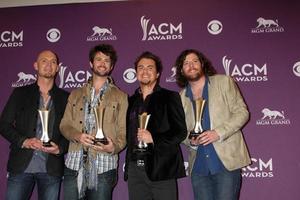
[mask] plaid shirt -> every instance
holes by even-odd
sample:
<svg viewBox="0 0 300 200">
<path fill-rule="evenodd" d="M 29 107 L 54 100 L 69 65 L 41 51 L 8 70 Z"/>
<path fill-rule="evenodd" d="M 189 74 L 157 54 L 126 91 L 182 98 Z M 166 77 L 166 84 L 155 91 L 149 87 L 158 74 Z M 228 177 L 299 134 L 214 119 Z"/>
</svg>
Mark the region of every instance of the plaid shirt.
<svg viewBox="0 0 300 200">
<path fill-rule="evenodd" d="M 90 133 L 94 130 L 96 129 L 96 124 L 94 112 L 91 112 L 95 106 L 96 107 L 98 105 L 99 99 L 101 99 L 104 93 L 105 93 L 108 86 L 108 81 L 107 81 L 100 90 L 99 94 L 95 96 L 95 92 L 94 88 L 92 88 L 90 96 L 92 97 L 90 101 L 86 101 L 84 105 L 85 105 L 85 132 Z M 95 160 L 95 165 L 97 169 L 97 174 L 100 174 L 108 171 L 117 168 L 118 155 L 111 155 L 106 153 L 102 153 L 98 152 Z M 65 164 L 67 168 L 78 171 L 82 165 L 83 157 L 83 149 L 82 149 L 78 152 L 69 152 L 66 159 Z"/>
<path fill-rule="evenodd" d="M 117 155 L 111 155 L 100 153 L 98 153 L 95 161 L 96 163 L 97 170 L 97 174 L 100 174 L 108 171 L 117 168 L 117 163 L 118 159 Z M 65 162 L 67 168 L 77 171 L 80 169 L 81 163 L 83 159 L 83 151 L 81 148 L 81 151 L 77 152 L 72 152 L 67 154 L 67 158 Z"/>
</svg>

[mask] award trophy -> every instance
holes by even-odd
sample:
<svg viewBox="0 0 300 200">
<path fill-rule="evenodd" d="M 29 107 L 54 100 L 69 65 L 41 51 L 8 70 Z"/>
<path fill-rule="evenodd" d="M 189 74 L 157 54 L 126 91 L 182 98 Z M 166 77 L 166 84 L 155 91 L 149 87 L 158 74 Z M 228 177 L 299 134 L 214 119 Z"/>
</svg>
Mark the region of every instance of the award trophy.
<svg viewBox="0 0 300 200">
<path fill-rule="evenodd" d="M 94 145 L 96 145 L 100 143 L 104 144 L 104 145 L 108 144 L 108 141 L 103 132 L 103 120 L 104 112 L 105 108 L 98 106 L 99 107 L 94 107 L 93 109 L 95 117 L 96 125 L 96 133 L 94 141 Z"/>
<path fill-rule="evenodd" d="M 195 124 L 194 129 L 190 132 L 189 137 L 189 139 L 195 138 L 199 136 L 203 131 L 202 124 L 201 124 L 204 107 L 206 100 L 202 99 L 204 98 L 200 98 L 196 100 L 195 101 Z"/>
<path fill-rule="evenodd" d="M 41 108 L 43 109 L 38 109 L 38 111 L 40 118 L 42 126 L 42 136 L 40 140 L 43 142 L 43 146 L 47 147 L 51 147 L 50 141 L 48 133 L 48 129 L 49 113 L 50 111 L 45 108 Z"/>
<path fill-rule="evenodd" d="M 144 166 L 144 155 L 148 152 L 146 152 L 148 144 L 143 141 L 138 141 L 137 147 L 134 150 L 137 156 L 137 166 Z M 151 115 L 149 114 L 148 116 L 147 112 L 145 112 L 138 116 L 139 128 L 143 129 L 147 129 L 147 126 Z"/>
</svg>

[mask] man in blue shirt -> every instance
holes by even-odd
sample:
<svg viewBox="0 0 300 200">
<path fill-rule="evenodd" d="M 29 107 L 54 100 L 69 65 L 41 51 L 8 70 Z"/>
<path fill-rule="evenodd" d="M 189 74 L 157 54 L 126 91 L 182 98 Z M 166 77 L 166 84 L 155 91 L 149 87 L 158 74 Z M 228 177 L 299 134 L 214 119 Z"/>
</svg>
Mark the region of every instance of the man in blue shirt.
<svg viewBox="0 0 300 200">
<path fill-rule="evenodd" d="M 204 131 L 198 136 L 187 139 L 185 141 L 189 148 L 189 163 L 193 189 L 194 193 L 194 198 L 198 200 L 233 200 L 238 199 L 240 190 L 241 180 L 240 169 L 245 166 L 250 164 L 250 158 L 242 134 L 240 130 L 248 120 L 249 114 L 245 103 L 235 83 L 230 77 L 223 75 L 217 75 L 215 70 L 209 61 L 203 54 L 193 49 L 189 49 L 182 52 L 178 57 L 176 61 L 177 70 L 176 75 L 177 84 L 184 89 L 180 93 L 185 113 L 187 128 L 190 133 L 193 129 L 195 124 L 194 110 L 195 106 L 195 100 L 200 98 L 205 99 L 205 103 L 201 123 Z"/>
</svg>

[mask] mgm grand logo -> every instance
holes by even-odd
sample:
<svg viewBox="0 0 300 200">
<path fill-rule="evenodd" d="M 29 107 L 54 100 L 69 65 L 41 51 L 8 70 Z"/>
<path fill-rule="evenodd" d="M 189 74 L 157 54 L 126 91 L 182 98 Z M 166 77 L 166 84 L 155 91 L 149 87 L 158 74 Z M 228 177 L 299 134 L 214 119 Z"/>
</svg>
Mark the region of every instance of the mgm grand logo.
<svg viewBox="0 0 300 200">
<path fill-rule="evenodd" d="M 257 26 L 256 28 L 252 28 L 251 31 L 251 33 L 269 33 L 280 32 L 284 32 L 284 28 L 280 26 L 277 19 L 276 20 L 270 19 L 266 19 L 262 17 L 259 17 L 257 20 L 258 25 Z"/>
<path fill-rule="evenodd" d="M 18 80 L 17 81 L 12 83 L 12 87 L 20 87 L 24 86 L 29 85 L 36 81 L 36 79 L 35 75 L 29 74 L 22 72 L 20 72 L 16 75 L 18 76 Z"/>
<path fill-rule="evenodd" d="M 286 119 L 284 111 L 282 111 L 272 110 L 268 108 L 265 108 L 261 111 L 263 115 L 263 117 L 255 122 L 257 123 L 255 124 L 260 125 L 288 125 L 290 124 L 290 120 L 288 119 Z"/>
<path fill-rule="evenodd" d="M 92 29 L 93 33 L 92 35 L 87 37 L 87 41 L 98 41 L 113 40 L 117 40 L 117 39 L 116 35 L 114 35 L 111 28 L 103 28 L 96 26 L 95 25 Z"/>
</svg>

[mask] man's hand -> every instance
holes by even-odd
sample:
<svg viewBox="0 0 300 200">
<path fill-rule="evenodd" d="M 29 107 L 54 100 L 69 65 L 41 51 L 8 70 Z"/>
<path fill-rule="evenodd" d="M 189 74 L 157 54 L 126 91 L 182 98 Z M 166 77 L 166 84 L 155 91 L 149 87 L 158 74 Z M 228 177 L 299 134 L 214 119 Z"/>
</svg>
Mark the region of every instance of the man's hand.
<svg viewBox="0 0 300 200">
<path fill-rule="evenodd" d="M 25 141 L 23 143 L 22 147 L 24 148 L 38 150 L 42 150 L 40 149 L 44 146 L 43 145 L 42 141 L 36 138 L 27 138 L 29 139 L 25 139 Z"/>
<path fill-rule="evenodd" d="M 100 151 L 108 153 L 113 153 L 115 149 L 114 143 L 112 142 L 111 138 L 107 137 L 108 144 L 105 145 L 101 143 L 97 143 L 97 145 L 93 145 L 91 146 L 94 150 L 99 151 Z"/>
<path fill-rule="evenodd" d="M 217 133 L 216 131 L 212 130 L 207 130 L 209 131 L 205 131 L 202 133 L 196 138 L 192 138 L 190 141 L 192 145 L 197 146 L 201 144 L 205 146 L 211 143 L 218 141 L 220 138 L 220 137 Z"/>
<path fill-rule="evenodd" d="M 146 143 L 153 143 L 153 139 L 151 134 L 148 130 L 144 129 L 140 129 L 139 127 L 137 134 L 137 137 L 138 141 L 142 141 Z"/>
<path fill-rule="evenodd" d="M 60 153 L 58 146 L 58 144 L 57 146 L 54 142 L 50 142 L 50 144 L 53 146 L 48 147 L 42 146 L 41 151 L 45 152 L 46 153 L 54 154 L 56 155 Z"/>
<path fill-rule="evenodd" d="M 94 141 L 93 142 L 94 137 L 90 135 L 85 133 L 81 133 L 76 139 L 76 141 L 77 141 L 84 145 L 85 146 L 89 147 L 89 146 L 93 145 Z"/>
</svg>

